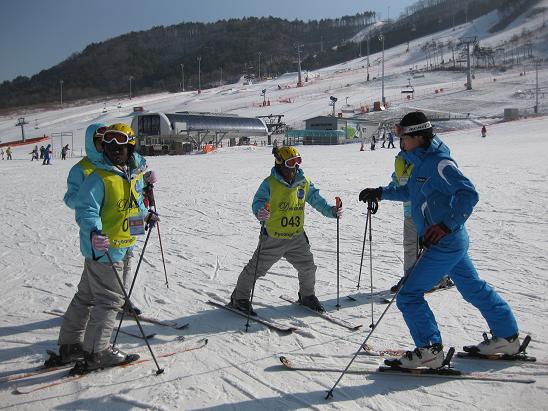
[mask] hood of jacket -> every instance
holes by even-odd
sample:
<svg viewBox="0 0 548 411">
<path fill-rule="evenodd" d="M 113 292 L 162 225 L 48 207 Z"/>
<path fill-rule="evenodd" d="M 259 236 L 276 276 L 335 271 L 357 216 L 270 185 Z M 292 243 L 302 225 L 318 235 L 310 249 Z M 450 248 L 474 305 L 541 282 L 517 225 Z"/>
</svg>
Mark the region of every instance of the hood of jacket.
<svg viewBox="0 0 548 411">
<path fill-rule="evenodd" d="M 92 163 L 96 163 L 102 160 L 102 154 L 97 151 L 94 144 L 93 137 L 97 129 L 105 126 L 105 124 L 99 123 L 94 123 L 87 127 L 85 134 L 85 148 L 86 154 L 88 158 Z"/>
</svg>

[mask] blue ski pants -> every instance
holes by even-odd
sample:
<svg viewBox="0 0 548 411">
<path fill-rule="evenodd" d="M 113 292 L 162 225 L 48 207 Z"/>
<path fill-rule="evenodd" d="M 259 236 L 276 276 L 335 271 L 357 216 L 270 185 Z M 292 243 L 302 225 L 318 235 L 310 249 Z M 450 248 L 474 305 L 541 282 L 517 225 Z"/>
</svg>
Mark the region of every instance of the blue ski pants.
<svg viewBox="0 0 548 411">
<path fill-rule="evenodd" d="M 423 295 L 439 282 L 444 275 L 448 274 L 465 300 L 478 309 L 486 321 L 493 335 L 499 337 L 508 337 L 518 333 L 517 322 L 509 305 L 487 282 L 481 279 L 467 253 L 469 240 L 465 228 L 443 238 L 438 244 L 424 251 L 422 256 L 408 276 L 407 280 L 397 296 L 397 305 L 400 310 L 409 329 L 416 347 L 425 347 L 435 343 L 442 343 L 441 335 L 434 316 Z"/>
</svg>

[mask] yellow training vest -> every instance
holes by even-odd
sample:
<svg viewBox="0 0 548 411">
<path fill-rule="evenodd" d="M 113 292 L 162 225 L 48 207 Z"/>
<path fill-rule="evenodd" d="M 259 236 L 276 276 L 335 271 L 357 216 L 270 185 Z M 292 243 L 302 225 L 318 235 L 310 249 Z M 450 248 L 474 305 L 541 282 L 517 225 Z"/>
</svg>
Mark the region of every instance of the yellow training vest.
<svg viewBox="0 0 548 411">
<path fill-rule="evenodd" d="M 413 168 L 412 164 L 406 162 L 402 157 L 398 156 L 395 161 L 395 174 L 397 180 L 400 185 L 405 185 L 408 180 Z"/>
<path fill-rule="evenodd" d="M 130 235 L 129 224 L 129 217 L 136 216 L 140 213 L 137 202 L 138 195 L 135 186 L 138 179 L 132 179 L 131 184 L 124 178 L 113 172 L 102 169 L 95 169 L 95 173 L 99 175 L 103 181 L 105 190 L 105 194 L 103 202 L 103 206 L 100 213 L 103 229 L 103 233 L 108 236 L 111 248 L 123 248 L 133 246 L 136 241 L 136 237 Z"/>
<path fill-rule="evenodd" d="M 83 172 L 86 177 L 94 171 L 95 167 L 89 160 L 87 157 L 85 157 L 81 160 L 78 163 L 82 169 Z"/>
<path fill-rule="evenodd" d="M 266 223 L 266 229 L 269 236 L 276 238 L 280 238 L 289 239 L 303 232 L 304 228 L 304 211 L 307 195 L 310 185 L 309 179 L 305 177 L 305 180 L 296 187 L 290 188 L 285 185 L 272 176 L 267 178 L 270 189 L 270 217 Z"/>
</svg>

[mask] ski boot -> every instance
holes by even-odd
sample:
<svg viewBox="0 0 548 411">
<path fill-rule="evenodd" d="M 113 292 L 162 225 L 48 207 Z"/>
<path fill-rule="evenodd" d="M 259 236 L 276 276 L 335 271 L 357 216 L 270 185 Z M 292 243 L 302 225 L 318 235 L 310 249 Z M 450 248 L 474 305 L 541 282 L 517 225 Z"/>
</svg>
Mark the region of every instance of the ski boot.
<svg viewBox="0 0 548 411">
<path fill-rule="evenodd" d="M 315 295 L 313 294 L 309 296 L 303 296 L 302 297 L 300 293 L 298 293 L 299 299 L 299 303 L 311 309 L 320 313 L 322 313 L 326 311 L 325 309 Z"/>
<path fill-rule="evenodd" d="M 444 276 L 440 282 L 432 288 L 429 292 L 431 292 L 442 289 L 454 287 L 454 282 L 448 277 L 450 276 Z"/>
<path fill-rule="evenodd" d="M 416 348 L 412 351 L 408 351 L 399 358 L 386 359 L 384 362 L 388 366 L 407 369 L 414 369 L 424 367 L 432 369 L 437 369 L 443 366 L 445 361 L 443 348 L 443 344 L 434 344 L 427 347 L 420 348 Z"/>
<path fill-rule="evenodd" d="M 77 343 L 75 344 L 61 344 L 59 347 L 59 354 L 58 354 L 50 350 L 46 352 L 51 356 L 44 362 L 44 367 L 48 368 L 68 364 L 80 360 L 84 358 L 84 352 L 81 343 Z"/>
<path fill-rule="evenodd" d="M 118 366 L 134 362 L 141 357 L 137 354 L 127 354 L 118 349 L 113 347 L 110 347 L 102 351 L 95 353 L 85 353 L 84 360 L 78 361 L 75 366 L 70 372 L 70 375 L 76 375 L 85 374 L 92 371 L 100 369 Z"/>
<path fill-rule="evenodd" d="M 237 299 L 236 300 L 235 295 L 234 292 L 231 296 L 230 302 L 229 306 L 246 314 L 248 314 L 248 312 L 251 316 L 255 316 L 257 315 L 253 308 L 249 299 Z"/>
<path fill-rule="evenodd" d="M 398 281 L 399 282 L 390 288 L 390 292 L 391 294 L 395 294 L 398 290 L 402 282 L 404 277 L 403 277 Z"/>
<path fill-rule="evenodd" d="M 492 338 L 488 338 L 487 334 L 485 331 L 483 334 L 484 341 L 476 345 L 472 345 L 463 347 L 463 350 L 471 354 L 485 355 L 487 356 L 497 354 L 510 355 L 510 356 L 518 354 L 521 350 L 518 334 L 505 338 L 497 337 L 492 335 Z"/>
</svg>

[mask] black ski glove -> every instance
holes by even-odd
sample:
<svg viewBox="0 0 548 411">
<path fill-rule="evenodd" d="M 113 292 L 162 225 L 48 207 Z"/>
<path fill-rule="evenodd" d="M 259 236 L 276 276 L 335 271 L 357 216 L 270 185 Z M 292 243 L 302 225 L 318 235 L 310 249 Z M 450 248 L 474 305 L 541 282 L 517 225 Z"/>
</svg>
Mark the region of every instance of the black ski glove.
<svg viewBox="0 0 548 411">
<path fill-rule="evenodd" d="M 367 188 L 361 191 L 359 195 L 359 201 L 366 202 L 375 202 L 381 200 L 382 194 L 382 187 L 377 187 L 379 188 Z"/>
</svg>

